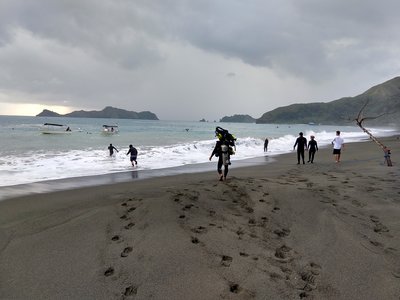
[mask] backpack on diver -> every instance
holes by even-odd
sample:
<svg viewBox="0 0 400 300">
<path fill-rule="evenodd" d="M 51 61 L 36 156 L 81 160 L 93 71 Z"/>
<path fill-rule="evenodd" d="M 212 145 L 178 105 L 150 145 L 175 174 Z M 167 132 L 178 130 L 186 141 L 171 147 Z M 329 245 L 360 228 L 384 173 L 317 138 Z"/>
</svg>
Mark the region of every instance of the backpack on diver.
<svg viewBox="0 0 400 300">
<path fill-rule="evenodd" d="M 235 154 L 233 147 L 236 149 L 235 145 L 236 137 L 230 133 L 229 132 L 229 131 L 218 126 L 215 130 L 215 134 L 222 143 L 228 146 L 229 146 L 228 153 L 231 155 Z"/>
</svg>

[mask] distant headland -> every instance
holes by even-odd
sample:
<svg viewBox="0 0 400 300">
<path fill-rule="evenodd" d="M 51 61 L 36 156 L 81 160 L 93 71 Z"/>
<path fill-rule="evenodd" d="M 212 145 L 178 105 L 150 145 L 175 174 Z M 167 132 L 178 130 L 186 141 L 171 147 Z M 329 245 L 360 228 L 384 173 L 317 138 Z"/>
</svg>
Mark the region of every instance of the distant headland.
<svg viewBox="0 0 400 300">
<path fill-rule="evenodd" d="M 237 114 L 236 114 L 232 116 L 226 116 L 220 119 L 220 122 L 226 122 L 243 123 L 255 123 L 256 121 L 257 120 L 249 115 Z"/>
<path fill-rule="evenodd" d="M 104 118 L 125 119 L 130 119 L 153 120 L 159 120 L 155 113 L 148 111 L 137 112 L 133 111 L 128 111 L 123 109 L 115 108 L 110 106 L 106 106 L 103 110 L 99 111 L 83 111 L 85 110 L 75 111 L 62 115 L 52 111 L 45 109 L 40 113 L 35 116 L 40 117 L 65 117 L 88 118 Z"/>
</svg>

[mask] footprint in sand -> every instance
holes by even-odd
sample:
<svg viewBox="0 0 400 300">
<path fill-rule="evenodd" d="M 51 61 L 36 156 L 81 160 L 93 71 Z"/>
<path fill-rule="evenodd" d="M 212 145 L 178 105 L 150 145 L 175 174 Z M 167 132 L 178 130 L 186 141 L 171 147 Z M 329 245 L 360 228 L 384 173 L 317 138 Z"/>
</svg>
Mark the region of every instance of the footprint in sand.
<svg viewBox="0 0 400 300">
<path fill-rule="evenodd" d="M 115 235 L 110 239 L 113 241 L 118 241 L 122 238 L 118 235 Z"/>
<path fill-rule="evenodd" d="M 121 257 L 126 257 L 130 254 L 129 253 L 133 251 L 133 248 L 129 246 L 129 247 L 124 248 L 124 249 L 121 253 Z"/>
<path fill-rule="evenodd" d="M 233 258 L 229 256 L 225 255 L 223 255 L 221 261 L 221 263 L 220 264 L 225 267 L 229 267 L 233 260 Z"/>
<path fill-rule="evenodd" d="M 107 268 L 105 272 L 104 271 L 104 275 L 107 277 L 110 276 L 114 274 L 114 268 L 112 267 L 108 267 L 110 268 Z"/>
<path fill-rule="evenodd" d="M 251 219 L 250 218 L 248 222 L 249 226 L 255 226 L 256 224 L 256 220 L 252 218 Z"/>
<path fill-rule="evenodd" d="M 200 241 L 199 242 L 198 238 L 194 237 L 191 237 L 191 242 L 194 244 L 198 244 Z"/>
<path fill-rule="evenodd" d="M 289 235 L 290 234 L 290 230 L 286 228 L 281 228 L 283 229 L 277 229 L 273 231 L 274 233 L 275 234 L 279 236 L 280 237 L 285 237 Z"/>
<path fill-rule="evenodd" d="M 202 233 L 206 232 L 207 229 L 206 228 L 202 226 L 197 226 L 199 227 L 192 228 L 191 231 L 195 233 Z"/>
<path fill-rule="evenodd" d="M 241 238 L 244 234 L 245 233 L 243 229 L 240 227 L 239 228 L 236 232 L 236 233 L 238 236 L 240 240 Z"/>
<path fill-rule="evenodd" d="M 308 293 L 311 292 L 317 288 L 317 277 L 320 273 L 321 269 L 321 266 L 313 262 L 312 262 L 304 268 L 299 274 L 301 279 L 305 284 L 306 285 L 302 288 L 303 292 L 299 294 L 300 298 L 308 297 Z"/>
<path fill-rule="evenodd" d="M 290 256 L 290 252 L 293 250 L 291 248 L 285 245 L 281 245 L 283 246 L 276 248 L 275 252 L 275 256 L 279 261 L 283 261 L 286 262 L 292 259 Z"/>
<path fill-rule="evenodd" d="M 229 283 L 229 288 L 230 292 L 237 294 L 241 291 L 240 290 L 239 284 L 234 283 L 230 282 L 232 283 Z"/>
<path fill-rule="evenodd" d="M 370 215 L 370 220 L 375 224 L 374 231 L 374 232 L 379 233 L 385 232 L 389 232 L 389 230 L 386 226 L 381 223 L 379 218 L 373 215 Z"/>
<path fill-rule="evenodd" d="M 125 226 L 123 227 L 128 230 L 128 229 L 132 228 L 135 224 L 136 223 L 131 222 L 129 223 Z"/>
<path fill-rule="evenodd" d="M 132 212 L 132 211 L 136 210 L 136 207 L 132 207 L 128 209 L 128 212 Z"/>
<path fill-rule="evenodd" d="M 132 285 L 127 287 L 126 287 L 124 292 L 123 295 L 125 296 L 129 296 L 136 295 L 137 293 L 137 287 L 136 287 Z"/>
<path fill-rule="evenodd" d="M 190 210 L 193 206 L 193 204 L 187 204 L 189 205 L 185 205 L 182 209 L 184 211 Z"/>
</svg>

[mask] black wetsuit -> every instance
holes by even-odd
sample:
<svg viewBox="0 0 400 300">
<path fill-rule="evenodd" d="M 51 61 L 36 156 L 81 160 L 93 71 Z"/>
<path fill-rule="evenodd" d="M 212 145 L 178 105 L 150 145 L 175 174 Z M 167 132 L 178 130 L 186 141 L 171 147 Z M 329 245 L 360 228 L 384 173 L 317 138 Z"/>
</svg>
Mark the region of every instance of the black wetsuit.
<svg viewBox="0 0 400 300">
<path fill-rule="evenodd" d="M 268 145 L 269 141 L 268 139 L 265 139 L 264 146 L 264 152 L 267 152 Z"/>
<path fill-rule="evenodd" d="M 132 166 L 134 161 L 137 166 L 137 156 L 138 152 L 136 148 L 132 146 L 133 147 L 130 147 L 127 153 L 127 155 L 130 154 L 130 160 L 132 164 Z"/>
<path fill-rule="evenodd" d="M 223 163 L 222 150 L 222 143 L 221 141 L 217 141 L 213 151 L 211 155 L 211 157 L 214 155 L 219 158 L 218 159 L 217 170 L 220 175 L 222 175 L 222 167 Z M 224 177 L 226 178 L 228 173 L 228 164 L 224 165 Z"/>
<path fill-rule="evenodd" d="M 314 163 L 313 162 L 316 151 L 318 151 L 318 148 L 317 143 L 314 139 L 310 140 L 308 144 L 309 154 L 309 158 L 308 162 Z"/>
<path fill-rule="evenodd" d="M 294 143 L 294 148 L 295 148 L 297 144 L 297 155 L 298 165 L 300 162 L 300 157 L 302 158 L 303 164 L 305 163 L 304 158 L 304 151 L 307 146 L 307 140 L 305 137 L 301 136 L 297 138 L 295 144 Z"/>
<path fill-rule="evenodd" d="M 113 149 L 114 151 L 114 149 L 118 152 L 117 148 L 116 148 L 110 144 L 110 146 L 108 147 L 110 155 L 111 157 L 114 153 Z"/>
</svg>

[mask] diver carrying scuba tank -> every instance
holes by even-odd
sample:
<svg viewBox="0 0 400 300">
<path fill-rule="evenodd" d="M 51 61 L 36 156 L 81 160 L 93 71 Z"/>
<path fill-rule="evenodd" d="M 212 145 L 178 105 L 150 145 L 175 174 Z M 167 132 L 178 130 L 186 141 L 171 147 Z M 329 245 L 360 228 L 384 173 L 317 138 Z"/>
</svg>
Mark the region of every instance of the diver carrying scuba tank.
<svg viewBox="0 0 400 300">
<path fill-rule="evenodd" d="M 215 146 L 213 151 L 209 159 L 210 161 L 214 155 L 218 158 L 217 171 L 219 175 L 219 181 L 227 180 L 226 179 L 228 172 L 228 166 L 231 164 L 230 159 L 230 155 L 234 154 L 236 149 L 235 144 L 236 138 L 231 134 L 227 130 L 220 127 L 216 127 L 215 134 L 218 139 Z M 222 173 L 222 166 L 224 166 L 224 173 Z"/>
</svg>

